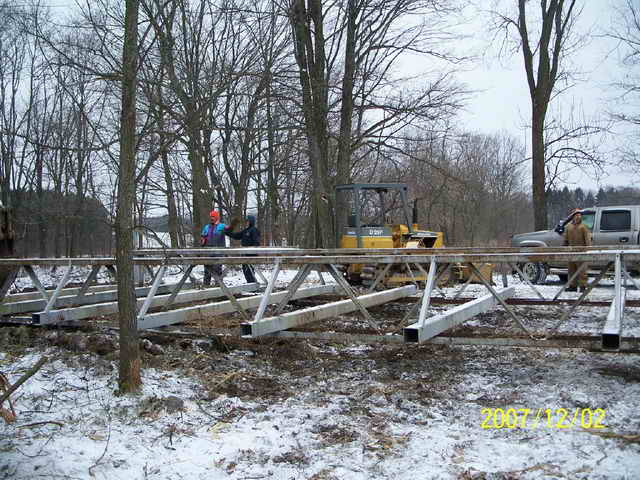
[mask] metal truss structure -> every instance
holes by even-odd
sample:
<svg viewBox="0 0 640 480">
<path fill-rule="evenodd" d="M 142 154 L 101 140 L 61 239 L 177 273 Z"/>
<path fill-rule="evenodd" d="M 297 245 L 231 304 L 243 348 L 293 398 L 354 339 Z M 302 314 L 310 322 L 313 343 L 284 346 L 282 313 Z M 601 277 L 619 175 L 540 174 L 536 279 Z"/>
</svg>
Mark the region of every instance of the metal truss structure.
<svg viewBox="0 0 640 480">
<path fill-rule="evenodd" d="M 521 338 L 494 339 L 495 344 L 537 346 L 566 345 L 558 337 L 558 330 L 586 300 L 591 291 L 608 275 L 613 275 L 614 287 L 604 328 L 598 336 L 601 348 L 614 351 L 638 344 L 635 338 L 622 338 L 625 309 L 630 307 L 625 298 L 630 287 L 640 290 L 640 284 L 628 272 L 640 270 L 640 249 L 614 247 L 566 247 L 562 248 L 532 248 L 374 249 L 306 250 L 293 248 L 191 249 L 170 250 L 150 249 L 134 251 L 133 262 L 153 273 L 151 285 L 138 288 L 138 328 L 154 328 L 223 313 L 237 312 L 242 318 L 241 335 L 251 337 L 267 335 L 298 336 L 303 333 L 290 330 L 304 325 L 351 312 L 358 312 L 382 341 L 413 343 L 444 343 L 440 334 L 480 313 L 488 311 L 500 305 L 521 332 Z M 0 266 L 22 269 L 31 279 L 39 294 L 5 295 L 11 285 L 0 285 L 0 315 L 7 316 L 31 312 L 31 323 L 43 325 L 58 324 L 117 312 L 116 289 L 92 286 L 101 267 L 115 273 L 115 258 L 102 258 L 62 258 L 0 259 Z M 492 278 L 485 278 L 476 266 L 483 263 L 502 264 L 504 271 L 520 271 L 520 265 L 526 262 L 583 262 L 582 267 L 550 298 L 546 298 L 536 286 L 525 280 L 538 302 L 565 308 L 552 328 L 542 332 L 527 325 L 512 306 L 514 288 L 507 285 L 507 275 L 503 274 L 501 287 L 495 287 Z M 455 265 L 465 265 L 484 286 L 487 293 L 437 315 L 430 315 L 430 306 L 440 278 Z M 217 288 L 193 290 L 192 271 L 195 265 L 270 265 L 269 279 L 256 270 L 264 285 L 253 284 L 231 287 L 225 284 L 224 275 L 213 274 Z M 400 299 L 416 299 L 407 309 L 402 335 L 384 335 L 369 308 Z M 426 274 L 426 283 L 374 291 L 392 264 L 401 264 Z M 362 295 L 348 283 L 340 271 L 341 266 L 355 263 L 379 265 L 379 274 L 367 292 Z M 575 301 L 559 300 L 567 287 L 587 265 L 600 272 Z M 345 299 L 300 310 L 282 313 L 291 300 L 326 294 L 342 294 Z M 53 291 L 44 289 L 34 266 L 66 266 L 63 277 Z M 92 268 L 80 288 L 65 289 L 73 268 L 87 265 Z M 298 271 L 283 291 L 276 292 L 278 277 L 284 267 Z M 181 266 L 183 272 L 179 282 L 170 285 L 162 284 L 169 266 Z M 300 288 L 313 271 L 319 271 L 321 286 Z M 461 285 L 453 299 L 458 299 L 468 286 L 469 282 Z M 323 272 L 333 278 L 335 284 L 325 285 Z M 222 299 L 211 303 L 181 306 L 214 299 Z M 272 305 L 271 316 L 265 317 L 268 305 Z M 254 292 L 254 296 L 242 298 L 236 296 Z M 580 340 L 592 346 L 594 339 Z M 462 343 L 461 339 L 451 340 L 447 343 Z"/>
</svg>

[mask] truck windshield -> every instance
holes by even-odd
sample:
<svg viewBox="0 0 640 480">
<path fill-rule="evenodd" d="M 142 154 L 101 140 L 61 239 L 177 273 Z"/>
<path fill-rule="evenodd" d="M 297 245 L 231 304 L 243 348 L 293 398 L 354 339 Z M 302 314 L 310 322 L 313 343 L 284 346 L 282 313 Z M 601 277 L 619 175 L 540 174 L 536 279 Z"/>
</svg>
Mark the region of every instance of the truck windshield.
<svg viewBox="0 0 640 480">
<path fill-rule="evenodd" d="M 582 213 L 582 223 L 589 228 L 589 230 L 593 231 L 593 227 L 595 218 L 595 212 L 585 211 L 583 212 Z"/>
</svg>

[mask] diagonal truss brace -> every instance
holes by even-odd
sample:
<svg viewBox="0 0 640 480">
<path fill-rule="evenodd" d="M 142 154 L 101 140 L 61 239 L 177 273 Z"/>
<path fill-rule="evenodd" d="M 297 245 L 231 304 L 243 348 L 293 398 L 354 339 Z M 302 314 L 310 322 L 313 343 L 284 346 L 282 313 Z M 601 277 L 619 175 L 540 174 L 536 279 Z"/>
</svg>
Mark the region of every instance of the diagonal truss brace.
<svg viewBox="0 0 640 480">
<path fill-rule="evenodd" d="M 64 274 L 62 278 L 58 284 L 55 290 L 49 299 L 45 307 L 44 312 L 47 313 L 54 307 L 59 296 L 62 290 L 67 283 L 73 267 L 69 265 Z"/>
<path fill-rule="evenodd" d="M 174 288 L 171 294 L 166 303 L 165 308 L 167 308 L 172 305 L 176 298 L 186 282 L 186 281 L 191 275 L 191 273 L 195 266 L 196 265 L 192 264 L 187 267 L 181 278 Z"/>
<path fill-rule="evenodd" d="M 270 299 L 272 293 L 275 286 L 275 283 L 280 272 L 281 263 L 279 258 L 275 262 L 273 271 L 270 279 L 267 283 L 267 285 L 259 306 L 254 318 L 254 322 L 260 322 L 263 317 Z"/>
<path fill-rule="evenodd" d="M 568 278 L 566 283 L 560 288 L 554 297 L 552 301 L 556 301 L 566 290 L 572 283 L 582 272 L 588 268 L 588 264 L 585 262 L 583 262 L 570 278 Z"/>
<path fill-rule="evenodd" d="M 45 301 L 49 301 L 49 296 L 46 291 L 44 287 L 37 276 L 31 265 L 26 265 L 22 267 L 27 273 L 35 287 L 40 293 Z"/>
<path fill-rule="evenodd" d="M 473 263 L 467 261 L 466 265 L 471 269 L 471 271 L 475 274 L 494 297 L 501 305 L 505 309 L 509 315 L 522 330 L 527 334 L 531 335 L 531 333 L 527 327 L 523 324 L 510 307 L 505 301 L 496 291 Z"/>
<path fill-rule="evenodd" d="M 585 290 L 575 303 L 573 303 L 569 309 L 567 309 L 563 315 L 557 323 L 552 327 L 551 331 L 554 332 L 558 330 L 561 325 L 565 322 L 577 307 L 581 305 L 587 296 L 595 286 L 597 286 L 599 283 L 605 276 L 608 271 L 615 262 L 609 262 L 594 281 L 588 284 Z"/>
<path fill-rule="evenodd" d="M 303 268 L 299 270 L 289 286 L 289 287 L 283 299 L 276 305 L 275 310 L 275 314 L 276 316 L 281 314 L 284 308 L 293 297 L 308 275 L 312 269 L 312 265 L 308 264 L 303 266 Z"/>
<path fill-rule="evenodd" d="M 520 278 L 524 280 L 524 281 L 529 287 L 541 300 L 545 301 L 546 299 L 540 292 L 531 282 L 528 277 L 524 274 L 519 266 L 515 263 L 509 263 L 508 265 L 519 274 Z"/>
<path fill-rule="evenodd" d="M 138 312 L 137 317 L 138 322 L 143 319 L 147 312 L 162 280 L 166 269 L 166 265 L 161 265 L 156 272 L 154 278 L 151 288 L 143 304 Z"/>
<path fill-rule="evenodd" d="M 331 274 L 338 284 L 349 297 L 354 304 L 355 304 L 371 327 L 379 331 L 380 331 L 380 326 L 374 320 L 364 305 L 359 300 L 353 290 L 344 277 L 333 264 L 325 265 L 326 270 Z"/>
</svg>

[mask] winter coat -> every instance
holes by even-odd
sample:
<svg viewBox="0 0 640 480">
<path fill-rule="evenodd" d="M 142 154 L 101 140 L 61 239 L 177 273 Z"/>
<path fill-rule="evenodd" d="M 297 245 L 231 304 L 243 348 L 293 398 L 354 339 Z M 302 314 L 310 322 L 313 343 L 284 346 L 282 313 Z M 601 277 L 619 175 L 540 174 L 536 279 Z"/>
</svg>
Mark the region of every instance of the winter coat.
<svg viewBox="0 0 640 480">
<path fill-rule="evenodd" d="M 206 224 L 203 228 L 201 234 L 201 246 L 220 247 L 226 247 L 225 235 L 226 225 L 222 223 L 215 224 Z"/>
<path fill-rule="evenodd" d="M 573 246 L 591 246 L 592 244 L 591 233 L 588 228 L 583 223 L 575 224 L 572 222 L 565 227 L 564 238 L 564 245 Z"/>
<path fill-rule="evenodd" d="M 241 240 L 241 246 L 246 247 L 255 247 L 260 246 L 260 232 L 255 226 L 256 218 L 252 215 L 247 216 L 247 220 L 249 223 L 248 227 L 239 232 L 232 232 L 226 229 L 225 234 L 231 238 L 237 240 Z"/>
</svg>

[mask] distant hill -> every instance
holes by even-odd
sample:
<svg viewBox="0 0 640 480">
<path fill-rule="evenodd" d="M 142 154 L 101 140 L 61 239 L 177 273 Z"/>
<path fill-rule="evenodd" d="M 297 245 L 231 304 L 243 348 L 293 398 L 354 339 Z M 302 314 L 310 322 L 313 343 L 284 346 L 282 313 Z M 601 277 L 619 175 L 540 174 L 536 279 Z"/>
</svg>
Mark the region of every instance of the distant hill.
<svg viewBox="0 0 640 480">
<path fill-rule="evenodd" d="M 49 190 L 39 195 L 34 191 L 12 191 L 13 203 L 13 213 L 16 235 L 15 249 L 18 256 L 48 257 L 92 255 L 111 255 L 112 249 L 115 245 L 109 212 L 98 199 L 91 197 L 78 197 L 74 194 L 63 194 Z"/>
<path fill-rule="evenodd" d="M 143 222 L 146 227 L 150 228 L 156 232 L 169 232 L 168 223 L 168 215 L 161 215 L 163 216 L 150 217 L 146 217 Z M 181 222 L 186 231 L 191 228 L 191 221 L 181 217 Z"/>
</svg>

